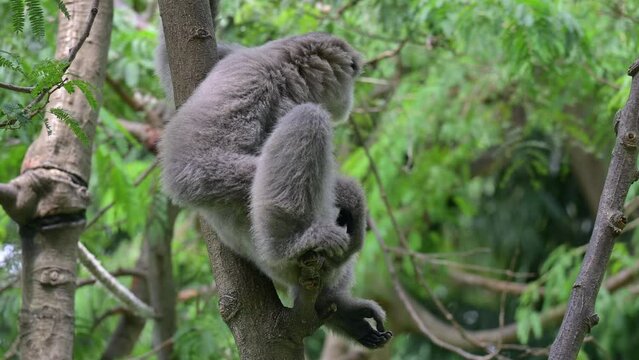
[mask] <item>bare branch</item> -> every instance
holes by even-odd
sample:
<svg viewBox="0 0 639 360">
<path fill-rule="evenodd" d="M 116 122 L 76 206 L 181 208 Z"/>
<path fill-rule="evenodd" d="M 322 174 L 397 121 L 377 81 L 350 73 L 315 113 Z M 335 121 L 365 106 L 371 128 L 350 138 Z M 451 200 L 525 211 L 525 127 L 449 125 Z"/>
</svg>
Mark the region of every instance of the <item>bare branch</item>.
<svg viewBox="0 0 639 360">
<path fill-rule="evenodd" d="M 129 276 L 143 278 L 147 277 L 145 273 L 136 269 L 118 269 L 109 274 L 114 277 Z M 81 279 L 76 282 L 76 288 L 80 288 L 88 285 L 95 284 L 98 280 L 95 278 L 89 278 L 87 279 Z"/>
<path fill-rule="evenodd" d="M 349 120 L 357 140 L 362 147 L 369 162 L 369 165 L 377 184 L 380 194 L 393 228 L 398 238 L 401 246 L 408 251 L 410 247 L 396 219 L 376 165 L 365 142 L 364 142 L 356 122 L 349 116 Z M 437 297 L 431 287 L 426 283 L 424 274 L 415 257 L 410 251 L 409 260 L 415 272 L 417 281 L 422 288 L 424 288 L 438 309 L 444 316 L 459 332 L 462 337 L 471 343 L 473 343 L 478 347 L 485 348 L 488 354 L 490 359 L 494 350 L 481 343 L 477 343 L 474 338 L 467 336 L 465 329 L 459 324 L 452 314 Z M 445 344 L 437 339 L 424 327 L 420 326 L 420 330 L 425 331 L 425 334 L 430 333 L 431 340 L 437 344 Z M 468 353 L 466 355 L 476 359 L 482 358 Z M 444 347 L 455 352 L 460 349 Z M 395 287 L 401 287 L 398 282 Z M 385 250 L 387 260 L 389 257 Z M 398 292 L 404 289 L 396 289 Z M 385 246 L 384 242 L 380 243 Z M 389 263 L 389 270 L 391 265 Z"/>
<path fill-rule="evenodd" d="M 88 37 L 98 12 L 99 0 L 93 0 L 91 7 L 90 14 L 84 30 L 81 35 L 76 45 L 69 50 L 69 54 L 67 60 L 68 63 L 67 68 L 71 65 L 77 54 Z"/>
<path fill-rule="evenodd" d="M 26 93 L 30 93 L 33 89 L 33 87 L 20 86 L 11 84 L 9 83 L 0 82 L 0 88 L 2 88 L 17 92 Z"/>
<path fill-rule="evenodd" d="M 414 322 L 422 333 L 436 345 L 455 353 L 466 359 L 475 360 L 485 360 L 493 358 L 495 354 L 490 354 L 483 356 L 476 355 L 468 352 L 459 347 L 453 345 L 442 340 L 426 325 L 414 304 L 409 298 L 400 282 L 397 271 L 388 251 L 386 245 L 376 224 L 375 224 L 369 216 L 368 221 L 369 226 L 376 238 L 382 248 L 387 266 L 393 282 L 393 288 L 406 308 Z M 472 344 L 479 343 L 476 339 L 470 340 L 466 338 L 464 339 Z"/>
<path fill-rule="evenodd" d="M 103 267 L 97 259 L 82 243 L 78 243 L 79 257 L 80 261 L 95 278 L 108 289 L 111 294 L 112 294 L 129 309 L 140 316 L 150 318 L 155 316 L 154 310 L 149 306 L 137 298 L 129 289 L 125 287 Z"/>
<path fill-rule="evenodd" d="M 629 97 L 624 107 L 616 114 L 614 127 L 617 138 L 600 202 L 594 227 L 580 272 L 573 286 L 567 311 L 558 334 L 551 348 L 549 358 L 554 360 L 575 359 L 585 336 L 600 320 L 594 309 L 597 295 L 603 279 L 616 237 L 623 231 L 627 221 L 623 212 L 623 207 L 630 185 L 637 180 L 637 148 L 639 140 L 639 75 L 639 59 L 628 69 L 628 75 L 633 78 Z"/>
</svg>

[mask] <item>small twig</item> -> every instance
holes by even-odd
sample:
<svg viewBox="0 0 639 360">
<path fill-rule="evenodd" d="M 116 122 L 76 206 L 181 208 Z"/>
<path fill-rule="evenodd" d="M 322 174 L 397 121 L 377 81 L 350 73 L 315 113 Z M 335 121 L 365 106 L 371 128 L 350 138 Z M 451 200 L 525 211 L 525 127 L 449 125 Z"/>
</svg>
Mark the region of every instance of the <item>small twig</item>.
<svg viewBox="0 0 639 360">
<path fill-rule="evenodd" d="M 426 263 L 432 265 L 462 269 L 494 274 L 501 275 L 511 278 L 532 278 L 538 275 L 534 273 L 516 272 L 506 269 L 498 269 L 479 265 L 460 263 L 431 256 L 431 254 L 420 253 L 407 249 L 395 247 L 388 247 L 389 251 L 405 256 L 413 256 L 422 263 Z"/>
<path fill-rule="evenodd" d="M 178 301 L 184 302 L 201 297 L 205 296 L 211 296 L 217 292 L 217 288 L 215 284 L 212 284 L 203 286 L 196 288 L 189 288 L 179 291 L 177 298 L 178 298 Z"/>
<path fill-rule="evenodd" d="M 120 314 L 131 313 L 129 312 L 131 311 L 124 307 L 118 307 L 107 310 L 103 313 L 97 318 L 94 321 L 91 327 L 91 332 L 95 331 L 96 328 L 106 319 L 111 316 Z"/>
<path fill-rule="evenodd" d="M 146 273 L 135 269 L 118 269 L 110 274 L 114 277 L 128 276 L 132 276 L 140 278 L 146 278 Z M 97 283 L 97 278 L 89 278 L 87 279 L 81 279 L 76 282 L 76 289 L 85 286 Z"/>
<path fill-rule="evenodd" d="M 409 39 L 403 39 L 394 50 L 388 50 L 381 53 L 375 57 L 370 59 L 366 61 L 364 65 L 367 66 L 374 66 L 379 62 L 385 59 L 394 57 L 398 55 L 407 43 Z"/>
<path fill-rule="evenodd" d="M 337 17 L 341 17 L 347 10 L 355 6 L 359 3 L 360 0 L 351 0 L 337 9 L 336 12 L 335 16 Z"/>
<path fill-rule="evenodd" d="M 17 92 L 26 93 L 30 93 L 33 89 L 35 87 L 29 86 L 20 86 L 2 82 L 0 82 L 0 88 L 2 88 Z"/>
</svg>

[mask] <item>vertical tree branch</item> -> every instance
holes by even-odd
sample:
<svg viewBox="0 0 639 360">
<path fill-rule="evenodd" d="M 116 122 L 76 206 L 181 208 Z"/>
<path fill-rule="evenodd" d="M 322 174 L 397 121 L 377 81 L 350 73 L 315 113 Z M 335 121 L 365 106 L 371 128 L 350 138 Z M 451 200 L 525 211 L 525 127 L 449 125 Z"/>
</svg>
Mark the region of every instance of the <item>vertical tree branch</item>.
<svg viewBox="0 0 639 360">
<path fill-rule="evenodd" d="M 2 187 L 2 205 L 11 218 L 19 224 L 22 246 L 22 307 L 20 315 L 20 353 L 22 359 L 71 359 L 73 352 L 74 318 L 74 299 L 76 276 L 78 238 L 83 229 L 85 210 L 88 204 L 87 186 L 90 175 L 91 158 L 90 145 L 94 136 L 97 117 L 97 110 L 91 108 L 81 92 L 70 94 L 60 88 L 50 96 L 46 111 L 48 118 L 49 129 L 43 129 L 38 137 L 30 146 L 22 164 L 21 175 L 12 180 L 9 187 Z M 68 1 L 64 3 L 74 19 L 69 21 L 60 15 L 57 39 L 56 58 L 76 57 L 69 69 L 68 78 L 81 78 L 94 86 L 96 97 L 100 102 L 110 40 L 113 4 L 110 0 L 94 1 Z M 76 119 L 89 139 L 89 147 L 85 146 L 74 134 L 70 128 L 48 114 L 50 108 L 63 108 Z M 84 35 L 89 35 L 83 46 Z"/>
<path fill-rule="evenodd" d="M 639 136 L 638 116 L 639 116 L 639 59 L 629 68 L 628 75 L 633 77 L 629 98 L 624 107 L 616 114 L 614 127 L 617 137 L 600 202 L 594 227 L 580 272 L 573 286 L 566 313 L 558 334 L 551 348 L 549 358 L 556 360 L 567 360 L 576 358 L 586 333 L 600 321 L 594 310 L 596 298 L 611 254 L 615 239 L 622 231 L 627 221 L 622 210 L 630 185 L 637 180 L 638 172 L 636 167 Z"/>
</svg>

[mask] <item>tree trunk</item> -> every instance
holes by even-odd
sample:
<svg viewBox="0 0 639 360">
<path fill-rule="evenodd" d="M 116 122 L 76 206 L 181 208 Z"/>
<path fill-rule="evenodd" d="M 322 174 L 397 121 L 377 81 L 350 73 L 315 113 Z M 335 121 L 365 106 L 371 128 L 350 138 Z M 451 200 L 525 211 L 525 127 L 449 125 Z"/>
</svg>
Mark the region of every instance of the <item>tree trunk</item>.
<svg viewBox="0 0 639 360">
<path fill-rule="evenodd" d="M 20 353 L 22 359 L 71 359 L 73 352 L 74 322 L 74 298 L 76 278 L 76 251 L 85 220 L 85 212 L 88 202 L 87 185 L 90 177 L 91 157 L 91 144 L 94 136 L 98 112 L 90 107 L 80 91 L 70 94 L 60 88 L 52 94 L 45 109 L 45 115 L 49 128 L 44 128 L 25 155 L 20 175 L 9 184 L 0 186 L 0 201 L 7 212 L 19 225 L 22 245 L 22 308 L 20 316 Z M 99 3 L 99 9 L 89 35 L 68 70 L 66 77 L 83 79 L 94 86 L 96 98 L 100 101 L 110 41 L 113 7 L 112 1 L 104 0 Z M 77 45 L 83 32 L 87 27 L 93 4 L 89 1 L 65 1 L 72 20 L 60 16 L 57 40 L 56 58 L 68 58 L 71 48 Z M 68 127 L 47 111 L 52 108 L 62 108 L 78 121 L 89 139 L 89 146 L 84 145 Z"/>
</svg>

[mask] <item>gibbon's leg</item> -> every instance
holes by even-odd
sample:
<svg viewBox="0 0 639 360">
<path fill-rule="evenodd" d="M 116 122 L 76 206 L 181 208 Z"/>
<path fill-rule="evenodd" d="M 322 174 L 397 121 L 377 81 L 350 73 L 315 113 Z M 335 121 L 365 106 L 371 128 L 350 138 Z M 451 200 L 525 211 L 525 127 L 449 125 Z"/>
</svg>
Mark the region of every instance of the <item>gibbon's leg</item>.
<svg viewBox="0 0 639 360">
<path fill-rule="evenodd" d="M 384 329 L 385 312 L 377 303 L 371 300 L 356 298 L 351 295 L 350 290 L 352 282 L 355 259 L 352 258 L 340 268 L 341 272 L 340 276 L 328 287 L 323 288 L 317 299 L 315 307 L 318 313 L 325 312 L 327 308 L 334 306 L 336 310 L 327 320 L 325 325 L 335 332 L 346 336 L 369 348 L 377 348 L 382 346 L 390 340 L 392 333 Z M 371 325 L 367 319 L 374 319 L 375 327 Z"/>
<path fill-rule="evenodd" d="M 258 248 L 265 257 L 267 262 L 296 261 L 307 252 L 314 251 L 324 256 L 328 262 L 340 261 L 348 249 L 349 238 L 346 229 L 336 224 L 337 212 L 334 202 L 334 192 L 335 184 L 332 149 L 332 132 L 329 114 L 317 104 L 303 104 L 295 107 L 278 121 L 272 133 L 267 140 L 258 159 L 251 200 L 252 219 Z"/>
</svg>

